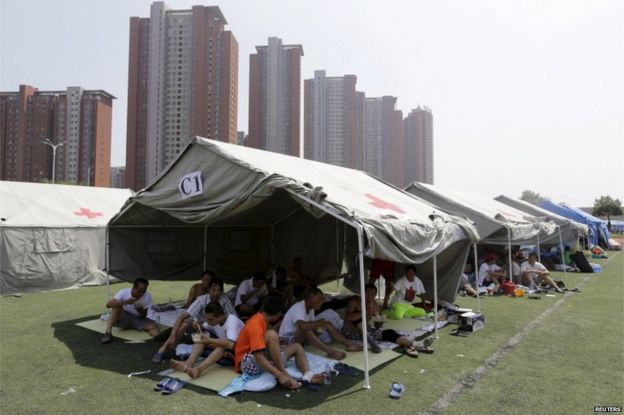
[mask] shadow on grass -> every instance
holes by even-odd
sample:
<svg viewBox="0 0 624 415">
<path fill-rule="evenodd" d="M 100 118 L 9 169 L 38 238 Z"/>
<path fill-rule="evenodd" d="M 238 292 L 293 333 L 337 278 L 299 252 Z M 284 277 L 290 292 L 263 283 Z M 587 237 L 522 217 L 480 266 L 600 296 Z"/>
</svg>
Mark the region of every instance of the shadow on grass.
<svg viewBox="0 0 624 415">
<path fill-rule="evenodd" d="M 123 339 L 115 338 L 112 343 L 105 345 L 100 343 L 101 334 L 76 325 L 78 323 L 91 320 L 98 316 L 90 316 L 84 318 L 53 323 L 54 337 L 66 345 L 72 353 L 76 364 L 88 368 L 110 371 L 126 377 L 129 373 L 151 370 L 149 374 L 141 375 L 142 378 L 152 379 L 156 383 L 163 378 L 157 374 L 169 367 L 166 363 L 154 364 L 151 359 L 161 343 L 166 338 L 168 331 L 163 333 L 153 340 L 149 340 L 144 343 L 126 343 Z M 285 409 L 308 409 L 340 397 L 357 393 L 361 390 L 348 391 L 357 384 L 363 384 L 363 373 L 362 376 L 350 377 L 345 375 L 333 377 L 331 385 L 323 385 L 319 391 L 315 392 L 308 390 L 304 387 L 299 391 L 289 391 L 279 386 L 273 390 L 260 393 L 245 392 L 231 396 L 240 403 L 252 402 L 264 406 Z M 203 396 L 216 395 L 213 391 L 190 384 L 183 388 Z"/>
</svg>

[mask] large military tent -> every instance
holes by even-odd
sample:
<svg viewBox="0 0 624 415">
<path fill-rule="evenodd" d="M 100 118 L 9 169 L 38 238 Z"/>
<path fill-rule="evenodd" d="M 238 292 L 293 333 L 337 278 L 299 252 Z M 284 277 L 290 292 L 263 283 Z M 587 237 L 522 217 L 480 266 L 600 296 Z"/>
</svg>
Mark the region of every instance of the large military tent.
<svg viewBox="0 0 624 415">
<path fill-rule="evenodd" d="M 512 275 L 511 245 L 519 245 L 536 243 L 540 245 L 540 241 L 552 237 L 556 230 L 556 225 L 545 218 L 538 218 L 492 199 L 476 193 L 445 188 L 422 183 L 414 182 L 406 188 L 406 191 L 438 207 L 447 213 L 471 220 L 476 226 L 479 236 L 479 243 L 491 245 L 508 245 L 508 259 L 509 275 Z M 475 245 L 475 270 L 478 270 Z"/>
<path fill-rule="evenodd" d="M 363 172 L 279 154 L 196 137 L 181 153 L 165 172 L 146 188 L 131 198 L 121 212 L 109 222 L 110 274 L 129 281 L 140 275 L 151 279 L 178 280 L 196 280 L 203 268 L 212 269 L 228 283 L 238 283 L 256 270 L 269 270 L 280 264 L 289 265 L 294 257 L 304 257 L 307 272 L 319 282 L 342 276 L 358 276 L 361 290 L 364 280 L 363 257 L 387 259 L 402 264 L 419 263 L 419 275 L 428 291 L 447 301 L 454 299 L 462 267 L 471 245 L 476 238 L 474 228 L 465 220 L 446 214 Z"/>
<path fill-rule="evenodd" d="M 106 224 L 132 194 L 131 190 L 3 181 L 0 184 L 0 215 L 2 222 L 0 226 L 0 292 L 4 295 L 60 289 L 106 283 L 105 261 Z"/>
<path fill-rule="evenodd" d="M 543 242 L 544 244 L 553 243 L 558 244 L 559 240 L 553 238 L 559 236 L 563 242 L 574 243 L 578 240 L 579 235 L 586 237 L 588 236 L 588 227 L 573 220 L 564 217 L 535 205 L 529 203 L 522 200 L 500 195 L 495 200 L 537 217 L 546 217 L 552 220 L 558 226 L 559 234 L 545 239 Z"/>
</svg>

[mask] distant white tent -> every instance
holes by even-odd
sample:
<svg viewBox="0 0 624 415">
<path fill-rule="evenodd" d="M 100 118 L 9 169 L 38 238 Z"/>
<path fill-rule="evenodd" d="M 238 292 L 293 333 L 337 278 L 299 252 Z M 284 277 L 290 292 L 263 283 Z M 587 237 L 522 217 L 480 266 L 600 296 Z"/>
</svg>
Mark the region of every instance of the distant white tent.
<svg viewBox="0 0 624 415">
<path fill-rule="evenodd" d="M 127 189 L 114 189 L 90 187 L 2 181 L 0 185 L 0 216 L 2 220 L 0 227 L 0 294 L 5 295 L 61 289 L 106 283 L 105 258 L 106 224 L 133 193 Z"/>
</svg>

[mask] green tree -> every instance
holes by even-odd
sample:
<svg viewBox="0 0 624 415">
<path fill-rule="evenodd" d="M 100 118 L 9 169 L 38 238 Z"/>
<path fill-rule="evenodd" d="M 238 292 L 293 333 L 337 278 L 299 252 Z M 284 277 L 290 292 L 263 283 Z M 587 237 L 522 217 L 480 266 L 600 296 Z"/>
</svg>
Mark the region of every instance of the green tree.
<svg viewBox="0 0 624 415">
<path fill-rule="evenodd" d="M 520 198 L 522 200 L 535 205 L 539 205 L 541 203 L 545 201 L 549 201 L 551 199 L 546 197 L 542 197 L 539 193 L 529 190 L 524 190 L 521 195 Z"/>
<path fill-rule="evenodd" d="M 596 216 L 607 216 L 608 220 L 608 228 L 611 232 L 611 224 L 610 215 L 623 215 L 622 206 L 622 202 L 618 199 L 614 199 L 606 194 L 606 196 L 602 196 L 594 201 L 593 214 Z"/>
</svg>

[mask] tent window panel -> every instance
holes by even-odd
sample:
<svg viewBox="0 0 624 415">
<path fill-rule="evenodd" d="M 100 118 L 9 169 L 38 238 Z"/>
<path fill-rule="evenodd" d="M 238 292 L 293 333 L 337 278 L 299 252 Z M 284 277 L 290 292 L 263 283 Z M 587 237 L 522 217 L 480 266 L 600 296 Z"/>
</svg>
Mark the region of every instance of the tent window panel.
<svg viewBox="0 0 624 415">
<path fill-rule="evenodd" d="M 70 252 L 76 250 L 76 232 L 72 229 L 35 229 L 33 234 L 35 251 L 37 253 L 49 253 Z"/>
<path fill-rule="evenodd" d="M 153 255 L 172 255 L 176 254 L 177 239 L 174 231 L 147 231 L 146 248 L 146 253 Z"/>
<path fill-rule="evenodd" d="M 230 245 L 229 249 L 234 252 L 237 251 L 248 251 L 251 247 L 251 231 L 234 231 L 230 233 Z"/>
</svg>

